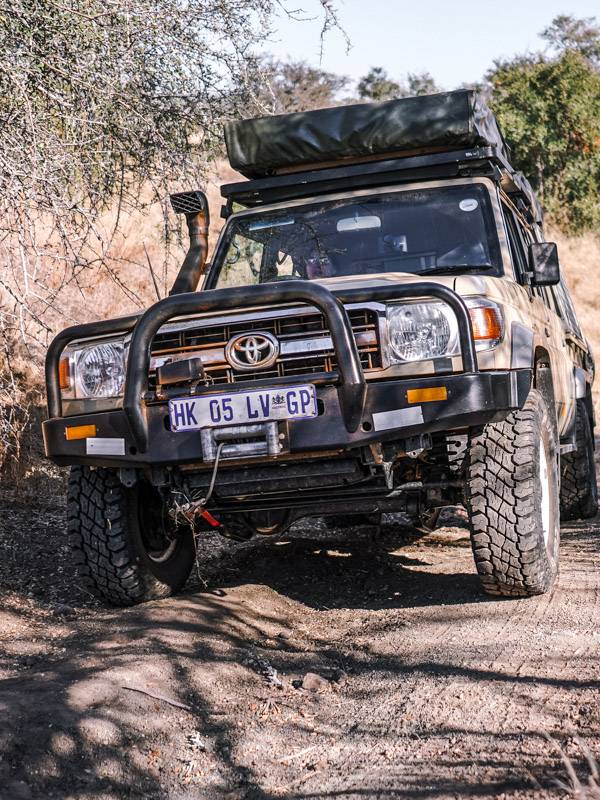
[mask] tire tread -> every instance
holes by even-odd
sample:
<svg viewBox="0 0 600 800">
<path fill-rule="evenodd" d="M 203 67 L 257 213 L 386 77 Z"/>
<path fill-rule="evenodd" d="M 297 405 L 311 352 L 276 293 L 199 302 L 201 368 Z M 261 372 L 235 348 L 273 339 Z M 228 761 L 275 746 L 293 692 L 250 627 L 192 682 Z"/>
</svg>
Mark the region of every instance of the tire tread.
<svg viewBox="0 0 600 800">
<path fill-rule="evenodd" d="M 144 601 L 145 588 L 133 557 L 128 549 L 125 488 L 111 471 L 101 468 L 93 470 L 87 467 L 75 466 L 71 471 L 68 489 L 67 524 L 70 543 L 83 585 L 95 596 L 106 599 L 118 606 L 128 606 Z"/>
<path fill-rule="evenodd" d="M 579 400 L 577 406 L 576 435 L 576 450 L 561 457 L 561 487 L 560 498 L 561 520 L 589 519 L 595 517 L 598 510 L 595 467 L 590 464 L 590 452 L 588 448 L 592 447 L 592 462 L 593 458 L 592 436 L 590 424 L 585 405 Z"/>
<path fill-rule="evenodd" d="M 489 594 L 509 596 L 529 596 L 544 593 L 554 580 L 555 570 L 540 549 L 536 528 L 536 496 L 539 492 L 532 473 L 532 465 L 536 456 L 536 437 L 534 433 L 539 427 L 543 411 L 541 395 L 533 389 L 524 408 L 513 412 L 502 422 L 487 425 L 481 433 L 472 439 L 467 470 L 466 499 L 471 532 L 471 540 L 476 565 L 482 585 Z"/>
</svg>

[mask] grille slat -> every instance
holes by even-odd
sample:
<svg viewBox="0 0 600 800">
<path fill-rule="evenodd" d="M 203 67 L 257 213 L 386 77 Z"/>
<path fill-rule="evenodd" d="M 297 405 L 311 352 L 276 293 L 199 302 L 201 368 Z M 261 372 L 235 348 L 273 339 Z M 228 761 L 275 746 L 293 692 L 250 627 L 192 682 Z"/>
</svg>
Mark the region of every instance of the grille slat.
<svg viewBox="0 0 600 800">
<path fill-rule="evenodd" d="M 298 343 L 304 340 L 317 341 L 331 337 L 322 313 L 299 313 L 295 311 L 292 315 L 273 318 L 258 318 L 228 323 L 221 321 L 216 326 L 200 320 L 197 328 L 187 324 L 185 328 L 160 332 L 155 336 L 151 351 L 152 357 L 162 359 L 184 353 L 209 356 L 204 365 L 207 377 L 215 384 L 238 383 L 263 379 L 334 371 L 338 367 L 332 347 L 316 352 L 281 353 L 276 363 L 266 370 L 258 371 L 239 371 L 232 368 L 225 359 L 224 353 L 226 344 L 233 336 L 259 330 L 272 333 L 282 343 Z M 364 370 L 380 369 L 382 365 L 379 336 L 379 321 L 377 312 L 373 309 L 349 309 L 348 314 L 355 335 L 358 339 L 358 349 L 362 366 Z M 156 386 L 154 370 L 150 372 L 150 389 Z"/>
</svg>

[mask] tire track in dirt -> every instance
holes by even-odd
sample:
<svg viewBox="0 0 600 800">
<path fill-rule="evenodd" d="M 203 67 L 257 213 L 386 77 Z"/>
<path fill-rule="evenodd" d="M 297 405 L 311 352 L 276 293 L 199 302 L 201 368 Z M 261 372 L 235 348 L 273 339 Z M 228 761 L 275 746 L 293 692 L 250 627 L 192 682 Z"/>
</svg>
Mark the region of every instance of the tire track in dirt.
<svg viewBox="0 0 600 800">
<path fill-rule="evenodd" d="M 259 541 L 238 547 L 225 544 L 202 567 L 206 588 L 192 581 L 185 595 L 123 611 L 79 606 L 78 596 L 65 590 L 57 599 L 75 605 L 70 617 L 55 616 L 43 599 L 27 601 L 41 624 L 26 626 L 6 661 L 6 691 L 0 693 L 0 705 L 14 722 L 1 741 L 0 781 L 26 775 L 36 799 L 78 797 L 121 800 L 134 773 L 139 800 L 217 800 L 232 792 L 244 800 L 336 797 L 355 800 L 395 797 L 488 800 L 505 794 L 520 800 L 547 800 L 561 795 L 551 779 L 565 776 L 557 756 L 542 735 L 545 729 L 567 742 L 572 730 L 600 755 L 600 672 L 597 652 L 600 576 L 597 566 L 600 520 L 568 526 L 564 532 L 562 573 L 552 593 L 535 599 L 498 599 L 485 596 L 477 583 L 467 531 L 459 522 L 420 539 L 399 520 L 384 524 L 379 540 L 361 530 L 329 531 L 317 522 L 297 527 L 288 545 Z M 189 712 L 121 688 L 126 682 L 190 705 Z M 308 671 L 326 677 L 323 690 L 297 688 Z M 264 662 L 276 670 L 282 689 L 270 684 Z M 574 742 L 567 745 L 578 769 L 582 763 Z M 348 674 L 340 683 L 327 683 L 340 668 Z M 54 536 L 62 541 L 62 523 L 57 520 Z M 43 538 L 44 554 L 49 548 L 47 529 Z"/>
<path fill-rule="evenodd" d="M 568 688 L 552 690 L 551 685 L 572 677 L 572 659 L 577 651 L 583 661 L 594 652 L 594 641 L 563 642 L 558 657 L 549 662 L 542 653 L 522 653 L 532 640 L 531 632 L 541 628 L 546 641 L 552 643 L 554 620 L 558 610 L 572 606 L 570 598 L 574 588 L 593 601 L 585 604 L 585 621 L 592 623 L 597 612 L 599 592 L 598 577 L 589 566 L 583 573 L 576 570 L 572 543 L 566 540 L 563 557 L 567 566 L 553 592 L 539 598 L 503 601 L 494 600 L 484 604 L 486 624 L 485 637 L 476 631 L 462 643 L 477 651 L 471 658 L 459 648 L 449 649 L 445 658 L 439 658 L 439 642 L 445 640 L 460 639 L 479 614 L 480 605 L 465 605 L 460 612 L 455 608 L 449 611 L 453 623 L 444 625 L 426 615 L 421 634 L 429 639 L 425 647 L 421 641 L 421 656 L 430 656 L 430 665 L 436 663 L 442 673 L 446 668 L 453 677 L 437 686 L 430 674 L 412 681 L 411 693 L 407 680 L 397 693 L 367 718 L 373 726 L 378 719 L 380 728 L 396 732 L 399 727 L 394 715 L 411 707 L 435 709 L 435 723 L 429 731 L 428 741 L 445 743 L 432 756 L 447 751 L 447 743 L 457 739 L 456 717 L 466 693 L 460 679 L 470 669 L 478 677 L 470 701 L 470 733 L 473 738 L 490 739 L 489 734 L 518 739 L 522 730 L 530 737 L 540 740 L 544 726 L 552 730 L 557 721 L 568 722 L 562 713 L 569 703 L 561 703 L 561 693 L 568 696 Z M 478 715 L 477 706 L 486 707 L 495 694 L 498 713 L 493 721 L 484 713 Z M 388 753 L 406 746 L 406 734 L 395 736 Z M 492 650 L 500 646 L 504 652 L 486 660 L 480 660 L 480 650 Z M 563 633 L 570 634 L 570 625 L 583 621 L 564 614 Z M 446 702 L 440 713 L 436 706 L 442 698 L 448 699 L 449 686 L 453 686 L 454 702 Z M 543 715 L 549 692 L 556 695 L 551 714 Z M 533 780 L 531 771 L 527 765 L 520 773 L 521 780 L 528 784 Z M 406 641 L 413 651 L 418 641 Z M 477 727 L 487 735 L 477 737 Z M 477 747 L 469 757 L 477 758 Z"/>
<path fill-rule="evenodd" d="M 557 687 L 554 699 L 556 710 L 553 717 L 546 718 L 547 725 L 553 728 L 561 721 L 560 713 L 575 716 L 569 709 L 568 696 L 568 685 L 577 686 L 573 659 L 578 655 L 580 666 L 596 654 L 597 642 L 585 632 L 598 624 L 599 589 L 597 576 L 589 562 L 576 567 L 575 550 L 576 544 L 568 534 L 578 527 L 568 526 L 563 532 L 562 557 L 563 569 L 552 591 L 541 597 L 517 601 L 520 608 L 519 621 L 525 624 L 525 637 L 530 644 L 528 649 L 515 664 L 514 656 L 522 646 L 515 625 L 515 634 L 507 641 L 507 652 L 489 666 L 490 671 L 513 675 L 513 681 L 506 698 L 504 721 L 505 728 L 518 714 L 525 715 L 524 724 L 530 728 L 539 712 L 539 700 L 543 698 L 543 692 L 535 688 L 536 681 L 551 682 Z M 575 618 L 572 607 L 574 594 L 581 594 L 587 598 L 584 620 Z M 556 630 L 556 616 L 564 617 L 560 629 Z M 529 682 L 531 689 L 525 693 L 523 689 L 524 682 Z M 597 530 L 597 523 L 593 523 L 586 528 L 592 531 Z M 562 721 L 566 725 L 567 719 L 563 716 Z"/>
</svg>

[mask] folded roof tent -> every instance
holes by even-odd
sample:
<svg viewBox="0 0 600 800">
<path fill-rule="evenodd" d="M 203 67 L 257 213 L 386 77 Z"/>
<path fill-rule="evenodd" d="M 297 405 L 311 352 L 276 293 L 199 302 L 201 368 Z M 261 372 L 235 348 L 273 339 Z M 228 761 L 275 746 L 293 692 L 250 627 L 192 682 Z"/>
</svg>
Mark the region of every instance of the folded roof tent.
<svg viewBox="0 0 600 800">
<path fill-rule="evenodd" d="M 225 138 L 231 166 L 249 178 L 265 177 L 283 169 L 305 165 L 315 168 L 321 163 L 350 159 L 357 160 L 379 156 L 398 156 L 420 150 L 459 149 L 481 146 L 497 147 L 508 161 L 509 152 L 494 116 L 482 99 L 472 89 L 406 98 L 377 103 L 355 104 L 295 113 L 226 122 Z"/>
</svg>

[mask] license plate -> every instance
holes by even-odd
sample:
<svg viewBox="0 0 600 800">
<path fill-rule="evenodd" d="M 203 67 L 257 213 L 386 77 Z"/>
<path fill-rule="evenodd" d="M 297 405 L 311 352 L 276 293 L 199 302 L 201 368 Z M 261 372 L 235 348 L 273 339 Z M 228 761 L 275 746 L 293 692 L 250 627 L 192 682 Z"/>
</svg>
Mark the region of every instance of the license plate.
<svg viewBox="0 0 600 800">
<path fill-rule="evenodd" d="M 215 394 L 203 397 L 177 399 L 169 401 L 170 426 L 173 431 L 182 431 L 197 430 L 203 428 L 258 423 L 266 421 L 308 418 L 317 416 L 316 396 L 314 384 L 300 386 L 271 388 L 245 392 Z"/>
</svg>

